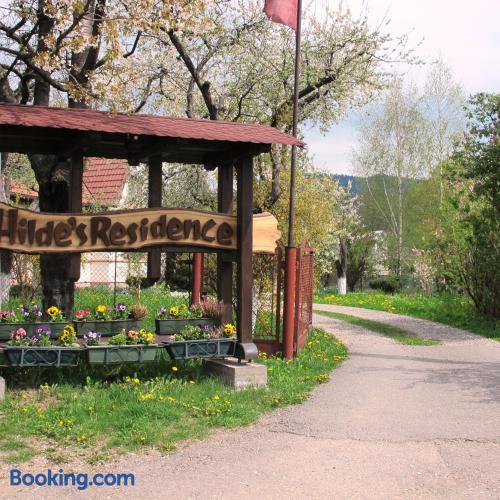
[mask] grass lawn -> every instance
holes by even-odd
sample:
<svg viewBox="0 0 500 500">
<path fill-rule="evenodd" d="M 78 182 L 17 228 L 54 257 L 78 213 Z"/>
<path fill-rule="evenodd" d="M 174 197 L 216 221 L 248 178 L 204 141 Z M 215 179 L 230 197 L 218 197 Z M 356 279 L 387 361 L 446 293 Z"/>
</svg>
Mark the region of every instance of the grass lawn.
<svg viewBox="0 0 500 500">
<path fill-rule="evenodd" d="M 421 338 L 409 331 L 393 326 L 370 320 L 360 318 L 350 315 L 328 311 L 314 310 L 316 314 L 340 320 L 382 334 L 393 339 L 399 343 L 409 345 L 422 345 L 427 346 L 440 344 L 441 342 L 435 339 L 427 339 Z"/>
<path fill-rule="evenodd" d="M 453 326 L 487 337 L 500 341 L 500 321 L 478 316 L 471 302 L 465 296 L 453 296 L 445 294 L 433 295 L 411 294 L 402 294 L 388 295 L 381 293 L 350 293 L 344 296 L 333 294 L 315 296 L 314 301 L 318 303 L 322 303 L 358 307 L 379 310 L 421 318 Z"/>
<path fill-rule="evenodd" d="M 114 381 L 105 381 L 88 378 L 84 384 L 64 383 L 53 385 L 42 385 L 38 389 L 9 391 L 5 401 L 0 403 L 0 456 L 5 462 L 16 463 L 29 460 L 36 454 L 42 454 L 54 463 L 59 464 L 77 459 L 93 463 L 109 460 L 114 454 L 154 447 L 164 453 L 172 452 L 180 441 L 201 439 L 216 428 L 231 428 L 249 424 L 265 413 L 279 407 L 303 402 L 315 386 L 328 380 L 330 372 L 346 358 L 347 351 L 344 345 L 322 330 L 314 329 L 305 347 L 296 360 L 290 361 L 262 356 L 259 362 L 268 365 L 269 384 L 267 389 L 230 390 L 217 379 L 204 376 L 199 363 L 170 363 L 157 372 L 169 375 L 151 378 L 117 375 Z"/>
</svg>

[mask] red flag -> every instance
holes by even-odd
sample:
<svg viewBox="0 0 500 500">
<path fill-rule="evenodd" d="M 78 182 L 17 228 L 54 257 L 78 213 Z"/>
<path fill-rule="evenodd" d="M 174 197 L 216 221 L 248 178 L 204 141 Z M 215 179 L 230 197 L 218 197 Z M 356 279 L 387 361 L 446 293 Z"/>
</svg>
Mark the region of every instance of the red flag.
<svg viewBox="0 0 500 500">
<path fill-rule="evenodd" d="M 297 27 L 297 20 L 298 0 L 265 0 L 264 13 L 274 22 L 284 24 L 296 31 Z"/>
</svg>

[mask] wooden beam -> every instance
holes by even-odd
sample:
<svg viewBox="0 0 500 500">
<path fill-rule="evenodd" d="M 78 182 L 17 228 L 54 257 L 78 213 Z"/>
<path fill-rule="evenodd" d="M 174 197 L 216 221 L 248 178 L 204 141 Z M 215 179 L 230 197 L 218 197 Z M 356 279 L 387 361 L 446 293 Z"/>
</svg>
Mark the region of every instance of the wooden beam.
<svg viewBox="0 0 500 500">
<path fill-rule="evenodd" d="M 247 157 L 238 161 L 237 166 L 237 318 L 238 338 L 241 343 L 252 343 L 252 295 L 253 273 L 253 253 L 252 249 L 253 227 L 253 157 Z"/>
<path fill-rule="evenodd" d="M 162 197 L 162 161 L 161 156 L 155 155 L 149 159 L 149 170 L 148 193 L 148 207 L 161 207 Z M 153 282 L 159 281 L 161 275 L 161 251 L 159 248 L 149 249 L 148 255 L 147 270 L 147 278 Z"/>
<path fill-rule="evenodd" d="M 218 300 L 224 304 L 222 319 L 223 324 L 232 322 L 233 279 L 233 268 L 232 261 L 223 254 L 217 254 L 217 286 Z M 232 163 L 218 166 L 218 212 L 232 215 L 233 211 L 233 180 L 234 176 Z"/>
<path fill-rule="evenodd" d="M 75 213 L 82 212 L 83 175 L 84 161 L 82 153 L 78 152 L 71 155 L 71 165 L 69 193 L 69 211 Z M 69 279 L 76 282 L 80 279 L 81 265 L 81 254 L 75 254 L 70 256 L 69 262 L 68 275 Z"/>
</svg>

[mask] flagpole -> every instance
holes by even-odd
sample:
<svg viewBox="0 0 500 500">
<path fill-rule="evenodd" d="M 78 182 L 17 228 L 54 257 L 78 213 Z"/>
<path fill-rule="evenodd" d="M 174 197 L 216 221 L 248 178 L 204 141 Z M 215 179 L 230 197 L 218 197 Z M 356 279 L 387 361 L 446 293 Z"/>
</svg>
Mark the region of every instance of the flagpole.
<svg viewBox="0 0 500 500">
<path fill-rule="evenodd" d="M 293 113 L 292 136 L 297 137 L 298 112 L 299 90 L 299 84 L 301 64 L 301 59 L 300 55 L 301 47 L 301 22 L 302 0 L 297 0 L 297 27 L 295 33 L 296 44 L 295 51 L 294 93 L 293 96 Z M 293 145 L 291 155 L 291 169 L 289 203 L 289 216 L 288 239 L 288 247 L 294 247 L 294 232 L 295 210 L 295 192 L 296 170 L 297 149 L 296 145 Z"/>
<path fill-rule="evenodd" d="M 296 273 L 297 249 L 294 244 L 295 202 L 295 193 L 297 150 L 296 145 L 292 145 L 291 157 L 289 208 L 288 235 L 288 244 L 285 251 L 285 272 L 283 320 L 283 353 L 286 359 L 293 359 L 295 348 L 295 329 Z M 301 22 L 302 0 L 297 0 L 297 24 L 295 32 L 296 49 L 295 54 L 294 89 L 293 98 L 293 117 L 292 132 L 293 136 L 297 137 L 300 67 L 301 33 Z"/>
</svg>

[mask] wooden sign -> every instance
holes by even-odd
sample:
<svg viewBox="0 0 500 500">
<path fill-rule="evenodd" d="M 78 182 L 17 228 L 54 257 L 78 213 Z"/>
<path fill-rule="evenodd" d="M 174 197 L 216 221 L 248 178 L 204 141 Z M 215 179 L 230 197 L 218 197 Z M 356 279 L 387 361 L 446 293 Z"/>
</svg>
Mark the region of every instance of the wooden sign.
<svg viewBox="0 0 500 500">
<path fill-rule="evenodd" d="M 17 252 L 41 254 L 48 253 L 76 253 L 100 251 L 131 251 L 158 246 L 190 246 L 211 249 L 236 250 L 236 216 L 185 209 L 154 208 L 104 212 L 99 214 L 75 213 L 59 214 L 35 212 L 0 203 L 0 248 Z M 277 221 L 273 215 L 267 213 L 254 216 L 253 252 L 273 253 L 281 234 L 277 228 Z"/>
</svg>

